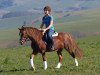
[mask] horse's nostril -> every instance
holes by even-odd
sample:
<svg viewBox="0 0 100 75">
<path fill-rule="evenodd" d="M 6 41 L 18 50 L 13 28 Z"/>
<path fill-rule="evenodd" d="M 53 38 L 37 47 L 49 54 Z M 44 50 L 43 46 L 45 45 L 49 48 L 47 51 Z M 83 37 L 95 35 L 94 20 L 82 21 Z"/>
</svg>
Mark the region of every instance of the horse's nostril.
<svg viewBox="0 0 100 75">
<path fill-rule="evenodd" d="M 20 39 L 19 42 L 22 46 L 23 42 L 22 39 L 21 41 Z"/>
</svg>

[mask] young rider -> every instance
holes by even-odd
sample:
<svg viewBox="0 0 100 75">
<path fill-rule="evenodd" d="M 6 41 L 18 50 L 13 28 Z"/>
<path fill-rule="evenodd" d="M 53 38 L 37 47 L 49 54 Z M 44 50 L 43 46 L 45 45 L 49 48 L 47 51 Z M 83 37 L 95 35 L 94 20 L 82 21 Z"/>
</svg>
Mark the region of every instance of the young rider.
<svg viewBox="0 0 100 75">
<path fill-rule="evenodd" d="M 51 14 L 51 7 L 49 6 L 45 6 L 44 9 L 44 15 L 42 19 L 42 25 L 41 23 L 40 27 L 43 31 L 45 34 L 44 36 L 46 37 L 46 41 L 50 48 L 51 46 L 51 49 L 55 49 L 53 47 L 53 40 L 52 35 L 54 32 L 54 27 L 53 20 L 53 16 Z M 45 29 L 42 29 L 44 25 L 45 25 Z"/>
</svg>

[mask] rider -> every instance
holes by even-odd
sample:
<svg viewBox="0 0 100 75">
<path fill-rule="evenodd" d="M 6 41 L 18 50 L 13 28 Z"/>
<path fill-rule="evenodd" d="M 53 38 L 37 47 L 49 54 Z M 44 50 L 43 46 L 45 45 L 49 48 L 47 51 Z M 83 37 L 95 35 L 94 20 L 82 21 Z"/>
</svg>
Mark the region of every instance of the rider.
<svg viewBox="0 0 100 75">
<path fill-rule="evenodd" d="M 40 27 L 43 31 L 45 33 L 44 37 L 45 36 L 47 40 L 46 41 L 47 43 L 51 49 L 54 49 L 53 44 L 53 40 L 52 35 L 54 32 L 54 27 L 53 20 L 53 16 L 51 14 L 51 7 L 49 6 L 45 6 L 44 9 L 44 15 L 42 19 L 42 25 L 41 23 Z M 45 25 L 45 29 L 42 29 L 44 25 Z"/>
</svg>

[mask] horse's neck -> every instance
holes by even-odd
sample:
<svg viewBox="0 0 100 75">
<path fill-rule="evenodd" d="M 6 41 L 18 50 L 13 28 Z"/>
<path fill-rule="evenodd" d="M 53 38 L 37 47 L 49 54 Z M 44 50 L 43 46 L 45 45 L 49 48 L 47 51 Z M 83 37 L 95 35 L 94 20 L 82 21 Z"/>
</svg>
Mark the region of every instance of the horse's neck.
<svg viewBox="0 0 100 75">
<path fill-rule="evenodd" d="M 28 35 L 31 41 L 39 42 L 42 38 L 42 34 L 39 30 L 33 29 L 29 31 L 28 30 Z"/>
</svg>

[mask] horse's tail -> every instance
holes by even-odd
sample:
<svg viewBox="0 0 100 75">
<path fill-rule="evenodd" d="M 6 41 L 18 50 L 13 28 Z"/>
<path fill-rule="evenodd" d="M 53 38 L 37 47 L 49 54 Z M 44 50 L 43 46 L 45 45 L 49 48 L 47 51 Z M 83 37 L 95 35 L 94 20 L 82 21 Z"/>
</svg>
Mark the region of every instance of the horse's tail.
<svg viewBox="0 0 100 75">
<path fill-rule="evenodd" d="M 82 51 L 77 45 L 75 41 L 71 35 L 70 34 L 66 34 L 65 36 L 64 43 L 65 48 L 73 58 L 78 57 L 78 58 L 82 58 L 83 56 L 83 52 Z"/>
<path fill-rule="evenodd" d="M 76 45 L 75 51 L 74 52 L 75 56 L 79 58 L 83 58 L 83 53 L 81 49 Z"/>
</svg>

